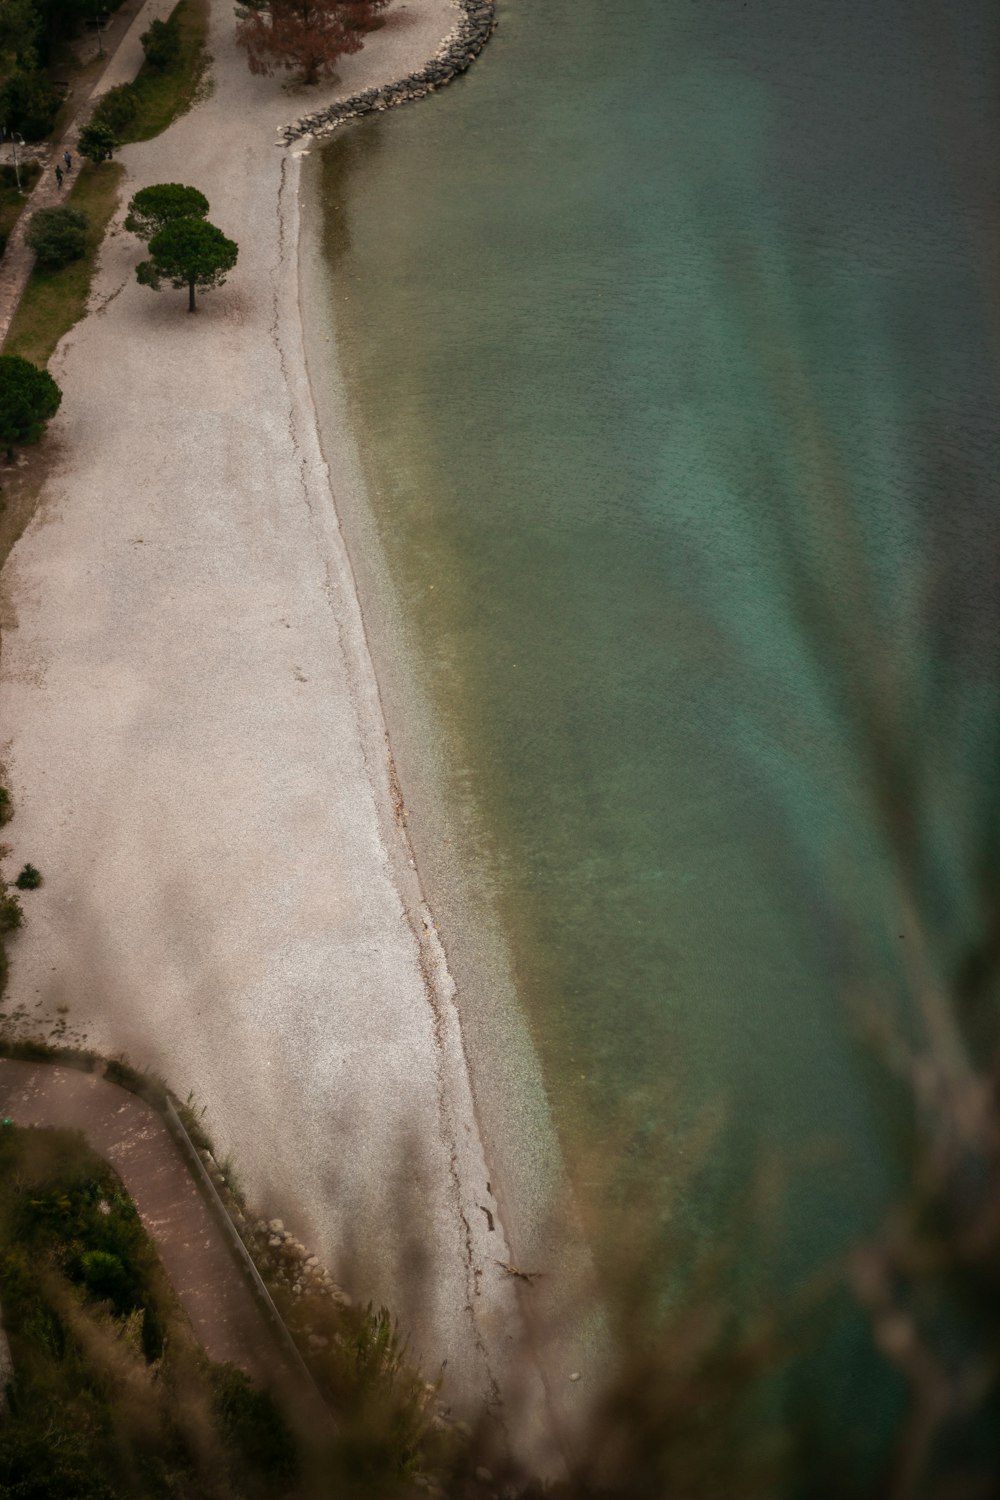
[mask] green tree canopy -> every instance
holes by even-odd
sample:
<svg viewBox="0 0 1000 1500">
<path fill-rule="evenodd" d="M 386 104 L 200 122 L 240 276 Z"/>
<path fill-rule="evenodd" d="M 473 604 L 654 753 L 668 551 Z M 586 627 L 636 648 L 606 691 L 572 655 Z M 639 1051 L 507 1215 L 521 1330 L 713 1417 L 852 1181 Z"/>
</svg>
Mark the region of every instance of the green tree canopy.
<svg viewBox="0 0 1000 1500">
<path fill-rule="evenodd" d="M 80 154 L 96 163 L 110 159 L 119 143 L 115 135 L 109 127 L 99 122 L 92 122 L 81 130 L 78 140 L 78 149 Z"/>
<path fill-rule="evenodd" d="M 165 183 L 144 188 L 134 195 L 130 202 L 125 222 L 125 228 L 147 242 L 175 219 L 205 219 L 209 209 L 209 202 L 203 194 L 194 188 L 175 183 Z"/>
<path fill-rule="evenodd" d="M 176 288 L 187 286 L 189 290 L 188 312 L 195 312 L 195 287 L 206 289 L 222 284 L 237 260 L 238 246 L 217 228 L 203 219 L 190 217 L 172 220 L 149 241 L 150 259 L 137 266 L 137 279 L 143 284 L 158 290 L 161 280 L 168 280 Z"/>
<path fill-rule="evenodd" d="M 12 57 L 20 67 L 37 65 L 37 52 L 42 26 L 42 17 L 38 8 L 29 0 L 5 0 L 0 6 L 0 57 Z"/>
<path fill-rule="evenodd" d="M 14 445 L 34 443 L 42 436 L 47 422 L 58 410 L 62 393 L 50 374 L 18 356 L 0 354 L 0 442 L 6 449 L 8 462 L 14 462 Z"/>
<path fill-rule="evenodd" d="M 138 115 L 139 107 L 139 97 L 134 86 L 130 84 L 120 84 L 106 91 L 100 98 L 95 106 L 89 123 L 90 127 L 99 126 L 109 131 L 116 146 L 121 143 Z"/>
<path fill-rule="evenodd" d="M 88 220 L 85 213 L 70 208 L 52 207 L 42 209 L 33 214 L 25 235 L 26 241 L 42 266 L 57 268 L 85 255 Z"/>
<path fill-rule="evenodd" d="M 29 142 L 43 139 L 51 130 L 61 101 L 59 92 L 53 86 L 44 72 L 34 68 L 16 68 L 0 87 L 0 119 L 12 130 L 19 131 Z"/>
</svg>

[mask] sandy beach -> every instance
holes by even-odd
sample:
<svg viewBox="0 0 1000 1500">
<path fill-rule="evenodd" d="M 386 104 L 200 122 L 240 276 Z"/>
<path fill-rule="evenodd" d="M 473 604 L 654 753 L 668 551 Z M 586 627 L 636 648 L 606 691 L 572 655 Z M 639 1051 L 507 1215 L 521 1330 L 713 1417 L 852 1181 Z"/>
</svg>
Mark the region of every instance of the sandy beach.
<svg viewBox="0 0 1000 1500">
<path fill-rule="evenodd" d="M 4 569 L 0 754 L 16 804 L 10 865 L 30 859 L 46 876 L 13 951 L 6 1009 L 35 1034 L 64 1036 L 162 1071 L 175 1090 L 203 1105 L 220 1154 L 231 1153 L 249 1202 L 282 1217 L 352 1291 L 400 1310 L 429 1375 L 447 1360 L 447 1388 L 456 1399 L 496 1406 L 512 1387 L 510 1360 L 522 1332 L 515 1283 L 497 1264 L 512 1258 L 489 1181 L 447 968 L 395 810 L 393 773 L 379 696 L 335 504 L 338 483 L 321 454 L 303 350 L 297 273 L 299 158 L 275 144 L 277 129 L 310 107 L 414 70 L 433 54 L 458 17 L 449 0 L 399 4 L 323 96 L 252 76 L 234 42 L 232 6 L 213 5 L 211 93 L 161 137 L 120 152 L 128 176 L 94 284 L 90 314 L 63 342 L 50 366 L 65 395 L 51 434 L 58 461 L 35 518 Z M 127 198 L 142 185 L 186 181 L 209 196 L 212 221 L 240 244 L 238 269 L 188 317 L 185 292 L 150 292 L 134 280 L 144 247 L 120 227 Z M 523 1396 L 540 1414 L 542 1386 L 533 1378 Z"/>
</svg>

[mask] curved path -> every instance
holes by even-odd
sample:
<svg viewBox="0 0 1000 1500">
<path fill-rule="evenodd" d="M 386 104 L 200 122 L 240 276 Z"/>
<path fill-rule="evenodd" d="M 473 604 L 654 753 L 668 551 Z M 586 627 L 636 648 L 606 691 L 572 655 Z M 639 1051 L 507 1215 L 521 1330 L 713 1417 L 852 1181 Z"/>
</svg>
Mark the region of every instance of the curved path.
<svg viewBox="0 0 1000 1500">
<path fill-rule="evenodd" d="M 429 1374 L 445 1359 L 451 1399 L 500 1410 L 503 1394 L 520 1386 L 530 1425 L 545 1409 L 537 1378 L 521 1370 L 517 1289 L 499 1265 L 519 1261 L 506 1240 L 480 1139 L 451 983 L 394 809 L 392 775 L 378 689 L 335 503 L 358 476 L 348 431 L 324 434 L 332 468 L 322 458 L 305 361 L 298 291 L 298 157 L 275 145 L 280 128 L 325 98 L 251 75 L 234 42 L 232 0 L 212 0 L 213 92 L 158 139 L 122 150 L 127 195 L 152 182 L 188 181 L 208 194 L 212 220 L 241 246 L 237 270 L 188 317 L 184 292 L 150 292 L 134 279 L 143 248 L 115 222 L 103 251 L 89 315 L 60 345 L 51 367 L 65 394 L 51 433 L 58 463 L 36 516 L 3 570 L 0 748 L 17 812 L 4 837 L 46 875 L 12 949 L 7 1004 L 44 1032 L 68 1009 L 66 1035 L 110 1056 L 121 1051 L 207 1104 L 212 1138 L 234 1158 L 250 1203 L 282 1217 L 351 1293 L 398 1309 Z M 459 17 L 452 0 L 398 0 L 360 54 L 342 60 L 337 96 L 412 73 L 432 57 Z"/>
<path fill-rule="evenodd" d="M 114 1167 L 132 1198 L 200 1343 L 213 1360 L 234 1363 L 263 1385 L 289 1372 L 269 1321 L 236 1262 L 220 1226 L 197 1187 L 165 1123 L 149 1104 L 97 1074 L 0 1058 L 0 1115 L 9 1116 L 19 1126 L 68 1127 L 82 1131 L 92 1148 Z"/>
</svg>

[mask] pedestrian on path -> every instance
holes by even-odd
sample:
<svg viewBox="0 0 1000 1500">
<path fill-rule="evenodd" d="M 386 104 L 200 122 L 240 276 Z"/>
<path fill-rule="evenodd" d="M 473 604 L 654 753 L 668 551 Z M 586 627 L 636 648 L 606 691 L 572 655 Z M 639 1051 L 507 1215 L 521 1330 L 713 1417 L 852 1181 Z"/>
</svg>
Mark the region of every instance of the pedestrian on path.
<svg viewBox="0 0 1000 1500">
<path fill-rule="evenodd" d="M 61 166 L 58 163 L 55 168 L 55 174 L 58 186 L 61 190 L 63 183 L 63 178 L 64 174 Z"/>
<path fill-rule="evenodd" d="M 72 157 L 70 152 L 68 149 L 63 152 L 63 159 L 67 173 L 72 173 Z"/>
</svg>

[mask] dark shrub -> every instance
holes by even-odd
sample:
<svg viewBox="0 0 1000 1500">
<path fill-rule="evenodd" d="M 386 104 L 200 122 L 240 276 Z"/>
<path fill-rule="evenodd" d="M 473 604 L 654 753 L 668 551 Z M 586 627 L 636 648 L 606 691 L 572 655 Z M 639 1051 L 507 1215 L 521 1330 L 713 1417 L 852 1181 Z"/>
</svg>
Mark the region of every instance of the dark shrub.
<svg viewBox="0 0 1000 1500">
<path fill-rule="evenodd" d="M 141 1336 L 141 1344 L 143 1355 L 148 1363 L 153 1363 L 161 1357 L 164 1349 L 165 1335 L 162 1321 L 155 1307 L 148 1304 L 144 1309 Z"/>
<path fill-rule="evenodd" d="M 57 411 L 61 401 L 61 391 L 49 373 L 19 356 L 0 354 L 0 442 L 6 449 L 8 462 L 14 462 L 14 445 L 37 442 L 44 432 L 47 422 Z"/>
<path fill-rule="evenodd" d="M 90 124 L 98 124 L 106 127 L 118 139 L 123 135 L 136 118 L 139 107 L 139 98 L 131 84 L 122 84 L 111 89 L 100 98 L 94 109 Z"/>
<path fill-rule="evenodd" d="M 100 1250 L 91 1250 L 81 1254 L 79 1268 L 80 1276 L 88 1291 L 98 1300 L 111 1302 L 116 1312 L 126 1312 L 133 1304 L 133 1287 L 134 1279 L 120 1259 L 116 1255 Z"/>
<path fill-rule="evenodd" d="M 0 191 L 11 193 L 18 193 L 18 175 L 20 179 L 20 191 L 23 195 L 28 193 L 41 174 L 41 166 L 37 161 L 30 159 L 21 161 L 17 172 L 12 164 L 6 163 L 0 165 Z"/>
<path fill-rule="evenodd" d="M 95 120 L 82 129 L 78 138 L 78 150 L 81 155 L 98 164 L 110 159 L 119 143 L 115 134 L 106 124 Z"/>
<path fill-rule="evenodd" d="M 6 788 L 0 787 L 0 826 L 9 822 L 13 814 L 13 807 L 11 795 Z"/>
<path fill-rule="evenodd" d="M 30 863 L 26 863 L 16 879 L 15 884 L 18 889 L 23 890 L 37 889 L 42 883 L 41 873 Z"/>
<path fill-rule="evenodd" d="M 20 928 L 23 922 L 23 912 L 17 897 L 6 891 L 0 897 L 0 933 L 8 933 Z"/>
<path fill-rule="evenodd" d="M 29 141 L 37 141 L 45 138 L 51 131 L 61 100 L 59 91 L 55 89 L 43 72 L 18 69 L 13 72 L 0 89 L 0 115 L 10 131 L 18 131 Z"/>
<path fill-rule="evenodd" d="M 231 1443 L 257 1472 L 271 1479 L 290 1479 L 296 1471 L 296 1454 L 294 1442 L 278 1408 L 270 1394 L 255 1388 L 245 1374 L 232 1365 L 217 1365 L 212 1372 L 216 1411 L 222 1428 Z"/>
<path fill-rule="evenodd" d="M 159 71 L 165 71 L 179 60 L 181 49 L 180 35 L 175 13 L 167 21 L 154 19 L 149 28 L 140 38 L 146 61 L 151 67 Z"/>
<path fill-rule="evenodd" d="M 0 1494 L 21 1500 L 118 1500 L 104 1477 L 97 1459 L 97 1450 L 68 1423 L 64 1426 L 61 1414 L 46 1413 L 47 1420 L 39 1422 L 35 1413 L 29 1413 L 21 1420 L 8 1421 L 0 1432 Z"/>
<path fill-rule="evenodd" d="M 40 210 L 33 215 L 26 231 L 26 242 L 34 250 L 39 263 L 46 268 L 58 268 L 83 257 L 86 251 L 88 220 L 84 213 L 70 208 L 53 207 Z"/>
</svg>

